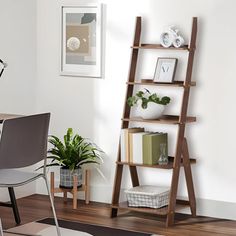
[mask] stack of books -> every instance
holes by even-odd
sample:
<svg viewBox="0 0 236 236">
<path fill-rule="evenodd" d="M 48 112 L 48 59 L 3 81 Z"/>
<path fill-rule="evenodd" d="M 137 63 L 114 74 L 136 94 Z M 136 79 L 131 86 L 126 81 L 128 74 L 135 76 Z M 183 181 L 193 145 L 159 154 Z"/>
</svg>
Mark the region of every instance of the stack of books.
<svg viewBox="0 0 236 236">
<path fill-rule="evenodd" d="M 142 128 L 128 128 L 126 129 L 122 129 L 121 132 L 120 142 L 121 148 L 121 162 L 125 162 L 138 164 L 155 165 L 157 164 L 161 154 L 161 150 L 160 145 L 164 145 L 166 146 L 164 155 L 168 156 L 168 133 L 151 132 L 147 132 Z"/>
</svg>

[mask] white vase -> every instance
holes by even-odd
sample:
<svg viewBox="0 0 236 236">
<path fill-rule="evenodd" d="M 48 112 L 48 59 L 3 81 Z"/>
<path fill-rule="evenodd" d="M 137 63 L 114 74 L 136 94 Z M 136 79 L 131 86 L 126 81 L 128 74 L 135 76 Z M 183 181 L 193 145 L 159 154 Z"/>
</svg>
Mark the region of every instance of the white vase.
<svg viewBox="0 0 236 236">
<path fill-rule="evenodd" d="M 140 105 L 138 111 L 138 112 L 140 116 L 144 119 L 157 119 L 161 117 L 164 111 L 165 107 L 165 105 L 158 104 L 153 102 L 149 102 L 146 109 L 143 109 Z"/>
</svg>

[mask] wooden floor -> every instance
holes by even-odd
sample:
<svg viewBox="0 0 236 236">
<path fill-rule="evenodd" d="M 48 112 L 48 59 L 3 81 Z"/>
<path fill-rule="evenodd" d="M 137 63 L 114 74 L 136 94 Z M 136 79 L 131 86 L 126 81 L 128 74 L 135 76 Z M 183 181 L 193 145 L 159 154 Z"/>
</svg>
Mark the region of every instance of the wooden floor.
<svg viewBox="0 0 236 236">
<path fill-rule="evenodd" d="M 110 209 L 108 204 L 96 203 L 91 203 L 87 206 L 83 201 L 79 201 L 78 208 L 77 210 L 72 210 L 72 200 L 68 200 L 68 203 L 63 203 L 62 198 L 56 198 L 55 202 L 57 214 L 59 219 L 64 219 L 73 221 L 77 221 L 101 225 L 110 227 L 158 234 L 163 235 L 177 235 L 186 236 L 184 235 L 199 236 L 236 235 L 236 221 L 232 221 L 205 217 L 199 217 L 192 219 L 189 216 L 181 214 L 177 214 L 177 224 L 173 227 L 165 228 L 164 223 L 164 218 L 157 218 L 148 214 L 120 212 L 119 217 L 111 219 L 109 216 L 110 214 Z M 37 195 L 32 195 L 18 200 L 18 205 L 22 220 L 22 224 L 51 216 L 50 204 L 47 196 Z M 12 212 L 10 208 L 0 207 L 0 218 L 2 218 L 4 228 L 14 227 L 15 225 Z"/>
</svg>

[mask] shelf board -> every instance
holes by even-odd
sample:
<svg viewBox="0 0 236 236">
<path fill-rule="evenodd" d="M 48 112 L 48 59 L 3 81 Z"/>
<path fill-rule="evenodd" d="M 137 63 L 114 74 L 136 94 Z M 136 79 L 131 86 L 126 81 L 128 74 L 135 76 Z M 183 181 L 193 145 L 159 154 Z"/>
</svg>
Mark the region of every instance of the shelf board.
<svg viewBox="0 0 236 236">
<path fill-rule="evenodd" d="M 179 120 L 179 116 L 169 115 L 164 115 L 158 119 L 143 119 L 139 117 L 124 118 L 122 119 L 123 121 L 136 122 L 152 123 L 167 124 L 171 124 L 175 125 L 176 124 L 180 124 Z M 186 123 L 196 122 L 196 117 L 187 117 Z"/>
<path fill-rule="evenodd" d="M 188 51 L 190 50 L 188 46 L 189 45 L 184 45 L 184 46 L 180 48 L 176 48 L 172 46 L 168 48 L 163 47 L 161 44 L 142 44 L 139 46 L 131 46 L 131 48 L 136 49 L 157 49 L 172 50 L 178 50 L 182 51 L 184 50 Z"/>
<path fill-rule="evenodd" d="M 173 163 L 174 157 L 170 157 L 169 155 L 169 163 L 165 165 L 153 165 L 141 164 L 126 162 L 120 162 L 122 161 L 115 162 L 119 165 L 126 165 L 130 166 L 145 167 L 150 168 L 167 169 L 173 169 Z M 191 158 L 190 161 L 191 164 L 195 164 L 196 163 L 196 159 Z M 181 160 L 181 166 L 183 166 L 183 160 Z"/>
<path fill-rule="evenodd" d="M 171 83 L 164 83 L 158 82 L 154 82 L 151 80 L 140 80 L 142 81 L 132 82 L 128 82 L 125 84 L 132 85 L 144 85 L 155 86 L 159 86 L 176 87 L 186 87 L 189 85 L 185 85 L 184 82 L 185 81 L 175 81 Z M 190 84 L 190 86 L 196 86 L 196 82 L 194 81 L 193 80 Z"/>
<path fill-rule="evenodd" d="M 156 209 L 152 208 L 138 207 L 130 207 L 129 208 L 128 203 L 127 201 L 125 202 L 121 202 L 118 204 L 116 204 L 112 205 L 112 208 L 121 209 L 126 209 L 130 211 L 134 211 L 139 212 L 149 213 L 157 215 L 163 215 L 163 216 L 167 215 L 168 211 L 168 206 L 167 206 L 160 208 Z M 177 211 L 187 207 L 190 207 L 185 204 L 179 204 L 177 203 L 175 208 L 176 210 Z"/>
</svg>

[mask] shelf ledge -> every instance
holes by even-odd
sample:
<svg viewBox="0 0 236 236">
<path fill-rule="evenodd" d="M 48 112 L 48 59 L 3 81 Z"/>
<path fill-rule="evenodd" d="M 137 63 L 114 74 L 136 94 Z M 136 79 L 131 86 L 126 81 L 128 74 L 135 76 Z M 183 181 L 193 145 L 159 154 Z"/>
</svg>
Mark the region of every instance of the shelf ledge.
<svg viewBox="0 0 236 236">
<path fill-rule="evenodd" d="M 138 82 L 137 81 L 133 82 L 128 82 L 125 84 L 132 85 L 141 85 L 158 86 L 175 87 L 191 87 L 189 86 L 193 87 L 196 86 L 196 82 L 194 81 L 193 81 L 188 85 L 184 84 L 184 81 L 175 81 L 171 83 L 164 83 L 158 82 L 154 82 L 151 80 L 142 80 Z"/>
<path fill-rule="evenodd" d="M 142 44 L 139 46 L 131 46 L 131 48 L 136 49 L 156 49 L 173 50 L 188 51 L 192 50 L 187 46 L 189 45 L 185 45 L 179 48 L 176 48 L 172 46 L 168 48 L 163 47 L 161 44 Z"/>
<path fill-rule="evenodd" d="M 123 202 L 118 203 L 120 204 L 114 204 L 113 203 L 112 208 L 119 209 L 127 209 L 125 210 L 140 212 L 153 214 L 157 215 L 161 215 L 164 216 L 168 214 L 168 206 L 167 206 L 160 208 L 156 209 L 143 207 L 129 207 L 127 201 Z M 177 203 L 175 208 L 176 210 L 177 211 L 185 208 L 190 206 L 183 204 L 179 204 Z"/>
<path fill-rule="evenodd" d="M 143 119 L 140 117 L 123 118 L 122 120 L 124 121 L 131 122 L 137 122 L 152 123 L 167 124 L 171 124 L 175 125 L 177 124 L 181 124 L 179 116 L 169 115 L 164 115 L 158 119 Z M 196 117 L 187 117 L 185 122 L 183 123 L 189 123 L 196 122 Z"/>
<path fill-rule="evenodd" d="M 115 162 L 119 165 L 124 165 L 140 167 L 154 168 L 163 169 L 173 169 L 173 165 L 174 157 L 169 156 L 169 163 L 165 165 L 154 165 L 140 164 L 128 162 L 123 162 L 119 161 Z M 196 164 L 196 159 L 190 158 L 190 164 Z M 181 166 L 183 166 L 183 159 L 181 159 Z"/>
</svg>

